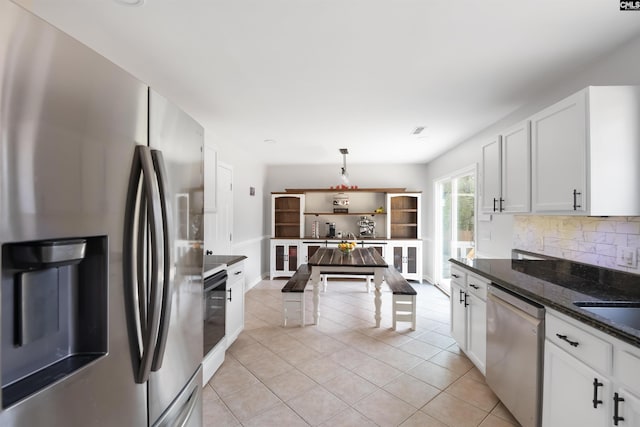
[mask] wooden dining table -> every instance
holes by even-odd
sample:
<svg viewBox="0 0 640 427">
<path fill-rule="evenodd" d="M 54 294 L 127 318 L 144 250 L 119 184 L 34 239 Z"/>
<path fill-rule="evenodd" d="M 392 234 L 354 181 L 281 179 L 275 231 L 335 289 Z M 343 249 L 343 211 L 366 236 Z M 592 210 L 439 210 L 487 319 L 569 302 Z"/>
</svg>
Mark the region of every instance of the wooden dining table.
<svg viewBox="0 0 640 427">
<path fill-rule="evenodd" d="M 320 283 L 322 274 L 334 274 L 338 273 L 345 274 L 371 275 L 374 279 L 375 290 L 374 294 L 375 316 L 376 327 L 380 327 L 381 315 L 381 288 L 384 272 L 388 265 L 382 256 L 373 248 L 355 248 L 351 253 L 346 254 L 336 248 L 320 248 L 315 253 L 307 262 L 311 270 L 311 275 L 310 279 L 313 285 L 314 323 L 318 326 L 320 316 L 319 305 Z"/>
</svg>

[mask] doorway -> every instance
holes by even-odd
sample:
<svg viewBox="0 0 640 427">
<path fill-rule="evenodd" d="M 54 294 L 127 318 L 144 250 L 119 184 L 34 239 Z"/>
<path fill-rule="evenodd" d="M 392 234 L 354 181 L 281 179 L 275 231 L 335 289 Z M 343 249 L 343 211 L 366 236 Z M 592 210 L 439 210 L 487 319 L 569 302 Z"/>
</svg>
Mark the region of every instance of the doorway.
<svg viewBox="0 0 640 427">
<path fill-rule="evenodd" d="M 435 181 L 434 185 L 435 203 L 435 227 L 436 233 L 435 258 L 434 262 L 435 268 L 435 284 L 448 295 L 450 294 L 450 258 L 461 258 L 472 259 L 475 255 L 476 205 L 476 165 L 469 167 L 446 176 Z"/>
</svg>

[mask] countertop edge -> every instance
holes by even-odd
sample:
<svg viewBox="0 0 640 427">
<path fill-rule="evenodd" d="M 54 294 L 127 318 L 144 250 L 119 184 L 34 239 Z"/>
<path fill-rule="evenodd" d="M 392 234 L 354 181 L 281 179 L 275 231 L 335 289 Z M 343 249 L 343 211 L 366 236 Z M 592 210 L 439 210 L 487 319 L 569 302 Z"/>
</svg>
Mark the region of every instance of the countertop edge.
<svg viewBox="0 0 640 427">
<path fill-rule="evenodd" d="M 516 284 L 508 282 L 492 274 L 455 259 L 449 259 L 450 262 L 456 265 L 488 279 L 497 285 L 513 292 L 524 298 L 525 298 L 566 315 L 607 334 L 637 347 L 640 347 L 640 331 L 636 331 L 629 327 L 615 323 L 583 310 L 571 304 L 571 306 L 553 301 L 540 295 L 522 288 Z M 564 288 L 563 286 L 546 281 L 546 284 L 560 288 Z"/>
</svg>

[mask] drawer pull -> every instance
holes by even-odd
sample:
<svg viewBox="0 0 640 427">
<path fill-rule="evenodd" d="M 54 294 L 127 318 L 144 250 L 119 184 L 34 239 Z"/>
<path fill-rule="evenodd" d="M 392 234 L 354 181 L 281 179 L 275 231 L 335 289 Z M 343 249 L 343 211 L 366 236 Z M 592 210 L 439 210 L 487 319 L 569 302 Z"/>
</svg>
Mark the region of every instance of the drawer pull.
<svg viewBox="0 0 640 427">
<path fill-rule="evenodd" d="M 236 275 L 242 274 L 242 271 L 238 271 L 233 274 Z"/>
<path fill-rule="evenodd" d="M 619 396 L 617 392 L 616 392 L 613 397 L 614 403 L 614 415 L 613 417 L 614 425 L 617 426 L 619 421 L 624 421 L 624 417 L 621 417 L 617 414 L 619 414 L 619 402 L 624 402 L 624 398 L 620 397 Z"/>
<path fill-rule="evenodd" d="M 567 335 L 556 334 L 557 337 L 562 340 L 574 347 L 576 347 L 580 344 L 576 341 L 572 341 L 567 338 Z"/>
<path fill-rule="evenodd" d="M 460 278 L 460 276 L 456 274 L 452 273 L 451 272 L 451 276 L 457 279 L 458 278 Z"/>
<path fill-rule="evenodd" d="M 474 284 L 470 283 L 469 286 L 477 290 L 480 288 L 480 287 Z"/>
<path fill-rule="evenodd" d="M 597 378 L 594 378 L 593 385 L 594 386 L 593 393 L 593 407 L 596 408 L 598 404 L 603 404 L 603 401 L 598 399 L 597 397 L 598 393 L 598 387 L 604 386 L 603 385 L 603 383 L 599 382 Z"/>
</svg>

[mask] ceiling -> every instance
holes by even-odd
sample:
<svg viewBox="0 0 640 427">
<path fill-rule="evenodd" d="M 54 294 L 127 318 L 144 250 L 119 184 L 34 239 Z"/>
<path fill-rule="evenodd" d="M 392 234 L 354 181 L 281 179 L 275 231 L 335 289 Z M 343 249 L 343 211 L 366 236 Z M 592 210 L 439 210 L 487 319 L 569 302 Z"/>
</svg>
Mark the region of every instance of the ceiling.
<svg viewBox="0 0 640 427">
<path fill-rule="evenodd" d="M 124 6 L 113 0 L 15 0 L 112 60 L 171 99 L 201 122 L 217 144 L 232 144 L 271 164 L 342 163 L 339 147 L 349 147 L 348 163 L 425 163 L 527 103 L 536 92 L 597 59 L 611 49 L 640 34 L 640 13 L 619 12 L 616 0 L 149 0 L 139 7 Z M 418 125 L 426 128 L 418 137 L 411 134 Z"/>
</svg>

